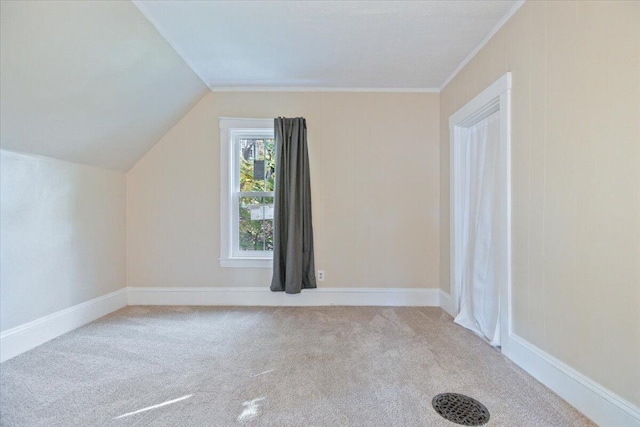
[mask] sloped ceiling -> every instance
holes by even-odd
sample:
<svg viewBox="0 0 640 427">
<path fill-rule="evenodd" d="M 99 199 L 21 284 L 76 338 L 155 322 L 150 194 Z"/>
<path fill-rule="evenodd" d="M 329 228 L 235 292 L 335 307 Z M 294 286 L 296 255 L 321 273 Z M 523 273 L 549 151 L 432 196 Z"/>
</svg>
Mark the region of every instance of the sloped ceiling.
<svg viewBox="0 0 640 427">
<path fill-rule="evenodd" d="M 518 2 L 513 0 L 495 1 L 249 1 L 47 1 L 1 1 L 0 148 L 126 171 L 133 166 L 208 90 L 298 88 L 302 90 L 319 89 L 436 90 Z"/>
<path fill-rule="evenodd" d="M 3 1 L 1 5 L 1 68 L 0 72 L 1 112 L 0 146 L 4 149 L 42 155 L 85 164 L 119 170 L 129 170 L 208 90 L 200 79 L 132 3 L 127 1 Z"/>
<path fill-rule="evenodd" d="M 462 62 L 518 2 L 512 0 L 450 1 L 194 1 L 132 0 L 212 89 L 267 87 L 410 89 L 438 89 Z"/>
</svg>

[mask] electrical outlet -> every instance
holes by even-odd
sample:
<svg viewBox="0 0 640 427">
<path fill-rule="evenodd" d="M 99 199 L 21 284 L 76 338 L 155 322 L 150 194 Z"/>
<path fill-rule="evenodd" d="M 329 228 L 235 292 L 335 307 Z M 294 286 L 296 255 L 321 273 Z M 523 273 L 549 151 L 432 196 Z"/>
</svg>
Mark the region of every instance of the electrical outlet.
<svg viewBox="0 0 640 427">
<path fill-rule="evenodd" d="M 318 270 L 317 275 L 318 282 L 319 281 L 324 281 L 324 270 Z"/>
</svg>

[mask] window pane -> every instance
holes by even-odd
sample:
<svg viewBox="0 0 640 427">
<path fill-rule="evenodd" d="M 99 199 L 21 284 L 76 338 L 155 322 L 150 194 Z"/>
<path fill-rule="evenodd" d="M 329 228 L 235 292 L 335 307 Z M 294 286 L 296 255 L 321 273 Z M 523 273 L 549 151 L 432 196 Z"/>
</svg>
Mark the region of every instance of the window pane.
<svg viewBox="0 0 640 427">
<path fill-rule="evenodd" d="M 274 197 L 239 197 L 239 249 L 246 251 L 273 251 L 273 209 Z"/>
<path fill-rule="evenodd" d="M 240 192 L 261 191 L 274 191 L 275 179 L 275 142 L 273 138 L 241 138 L 238 145 L 240 164 Z"/>
</svg>

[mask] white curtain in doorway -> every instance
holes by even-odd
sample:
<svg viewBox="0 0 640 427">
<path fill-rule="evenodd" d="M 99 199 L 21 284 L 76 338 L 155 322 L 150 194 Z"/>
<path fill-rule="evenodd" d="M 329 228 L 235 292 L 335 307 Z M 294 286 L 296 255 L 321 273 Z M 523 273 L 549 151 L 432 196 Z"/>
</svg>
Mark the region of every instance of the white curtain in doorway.
<svg viewBox="0 0 640 427">
<path fill-rule="evenodd" d="M 454 241 L 457 261 L 454 273 L 457 290 L 459 313 L 454 321 L 486 338 L 492 346 L 500 346 L 500 292 L 499 294 L 501 239 L 500 221 L 502 217 L 500 213 L 501 194 L 500 169 L 500 116 L 498 111 L 468 128 L 459 128 L 459 137 L 455 148 L 460 160 L 454 192 L 456 203 L 454 222 Z"/>
</svg>

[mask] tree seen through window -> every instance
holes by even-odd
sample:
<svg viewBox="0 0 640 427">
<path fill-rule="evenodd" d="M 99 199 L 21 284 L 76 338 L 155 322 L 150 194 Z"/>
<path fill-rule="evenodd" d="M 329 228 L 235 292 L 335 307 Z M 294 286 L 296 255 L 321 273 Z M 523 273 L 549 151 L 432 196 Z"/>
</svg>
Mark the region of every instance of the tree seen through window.
<svg viewBox="0 0 640 427">
<path fill-rule="evenodd" d="M 275 139 L 263 138 L 241 138 L 238 145 L 239 153 L 239 231 L 239 249 L 245 251 L 273 251 L 273 208 L 274 200 L 273 193 L 275 185 Z"/>
</svg>

